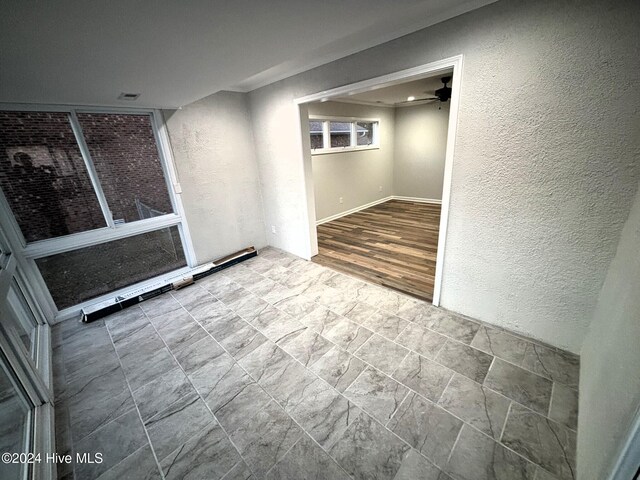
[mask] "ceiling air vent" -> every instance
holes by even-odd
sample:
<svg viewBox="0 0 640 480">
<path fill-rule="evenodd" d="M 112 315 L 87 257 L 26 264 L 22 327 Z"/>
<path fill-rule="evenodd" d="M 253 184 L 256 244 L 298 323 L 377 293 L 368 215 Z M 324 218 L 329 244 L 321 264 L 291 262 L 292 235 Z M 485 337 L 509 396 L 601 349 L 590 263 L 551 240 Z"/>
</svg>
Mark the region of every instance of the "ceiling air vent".
<svg viewBox="0 0 640 480">
<path fill-rule="evenodd" d="M 119 100 L 135 101 L 140 95 L 140 93 L 128 93 L 122 92 L 118 97 Z"/>
</svg>

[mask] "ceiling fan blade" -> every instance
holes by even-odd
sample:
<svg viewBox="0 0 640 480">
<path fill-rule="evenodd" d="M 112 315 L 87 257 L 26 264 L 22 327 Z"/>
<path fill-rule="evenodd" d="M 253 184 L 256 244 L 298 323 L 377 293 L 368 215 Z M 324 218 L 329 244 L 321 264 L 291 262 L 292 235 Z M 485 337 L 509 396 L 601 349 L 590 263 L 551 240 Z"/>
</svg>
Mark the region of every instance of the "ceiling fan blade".
<svg viewBox="0 0 640 480">
<path fill-rule="evenodd" d="M 417 98 L 411 101 L 404 101 L 397 103 L 400 104 L 414 104 L 422 102 L 434 101 L 439 100 L 437 97 L 426 97 L 424 98 Z"/>
</svg>

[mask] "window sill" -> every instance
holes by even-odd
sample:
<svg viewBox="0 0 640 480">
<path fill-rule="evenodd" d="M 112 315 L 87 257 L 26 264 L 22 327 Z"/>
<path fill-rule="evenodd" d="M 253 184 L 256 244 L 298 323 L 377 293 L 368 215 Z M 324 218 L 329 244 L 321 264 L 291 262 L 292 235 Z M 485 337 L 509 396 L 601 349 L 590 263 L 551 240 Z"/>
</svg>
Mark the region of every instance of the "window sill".
<svg viewBox="0 0 640 480">
<path fill-rule="evenodd" d="M 311 155 L 313 156 L 317 155 L 336 154 L 353 152 L 360 151 L 372 150 L 376 150 L 380 149 L 380 145 L 366 145 L 368 146 L 349 147 L 337 148 L 319 149 L 311 150 Z"/>
</svg>

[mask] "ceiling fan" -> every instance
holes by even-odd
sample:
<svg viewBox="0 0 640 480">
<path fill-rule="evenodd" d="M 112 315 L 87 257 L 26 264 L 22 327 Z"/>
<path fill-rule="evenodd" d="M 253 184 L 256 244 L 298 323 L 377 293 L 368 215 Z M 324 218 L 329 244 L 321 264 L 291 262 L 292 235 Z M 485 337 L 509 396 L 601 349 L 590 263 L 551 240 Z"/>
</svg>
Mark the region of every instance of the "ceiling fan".
<svg viewBox="0 0 640 480">
<path fill-rule="evenodd" d="M 435 91 L 433 95 L 425 97 L 418 98 L 414 98 L 411 100 L 400 102 L 400 104 L 405 104 L 426 101 L 433 101 L 437 100 L 441 102 L 447 102 L 451 97 L 452 88 L 446 85 L 451 81 L 452 77 L 450 76 L 446 76 L 441 78 L 443 86 Z"/>
</svg>

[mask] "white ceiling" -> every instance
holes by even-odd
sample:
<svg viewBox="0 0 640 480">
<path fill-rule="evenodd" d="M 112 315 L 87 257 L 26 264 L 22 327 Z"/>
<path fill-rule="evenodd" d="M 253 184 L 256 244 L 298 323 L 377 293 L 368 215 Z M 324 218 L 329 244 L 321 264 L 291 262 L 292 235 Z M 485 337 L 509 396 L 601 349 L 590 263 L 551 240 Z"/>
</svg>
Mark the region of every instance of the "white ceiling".
<svg viewBox="0 0 640 480">
<path fill-rule="evenodd" d="M 435 76 L 379 88 L 347 96 L 332 98 L 332 100 L 340 102 L 389 105 L 390 106 L 406 103 L 409 96 L 415 97 L 416 103 L 425 98 L 434 96 L 435 90 L 443 87 L 442 77 L 451 75 L 451 73 L 441 73 Z M 450 81 L 447 85 L 451 87 Z"/>
<path fill-rule="evenodd" d="M 312 2 L 297 0 L 194 0 L 160 2 L 156 0 L 60 0 L 52 1 L 2 0 L 2 14 L 0 18 L 0 102 L 180 107 L 220 90 L 231 89 L 247 91 L 389 40 L 495 1 L 490 0 L 325 0 Z M 135 103 L 116 99 L 121 92 L 142 93 Z"/>
</svg>

